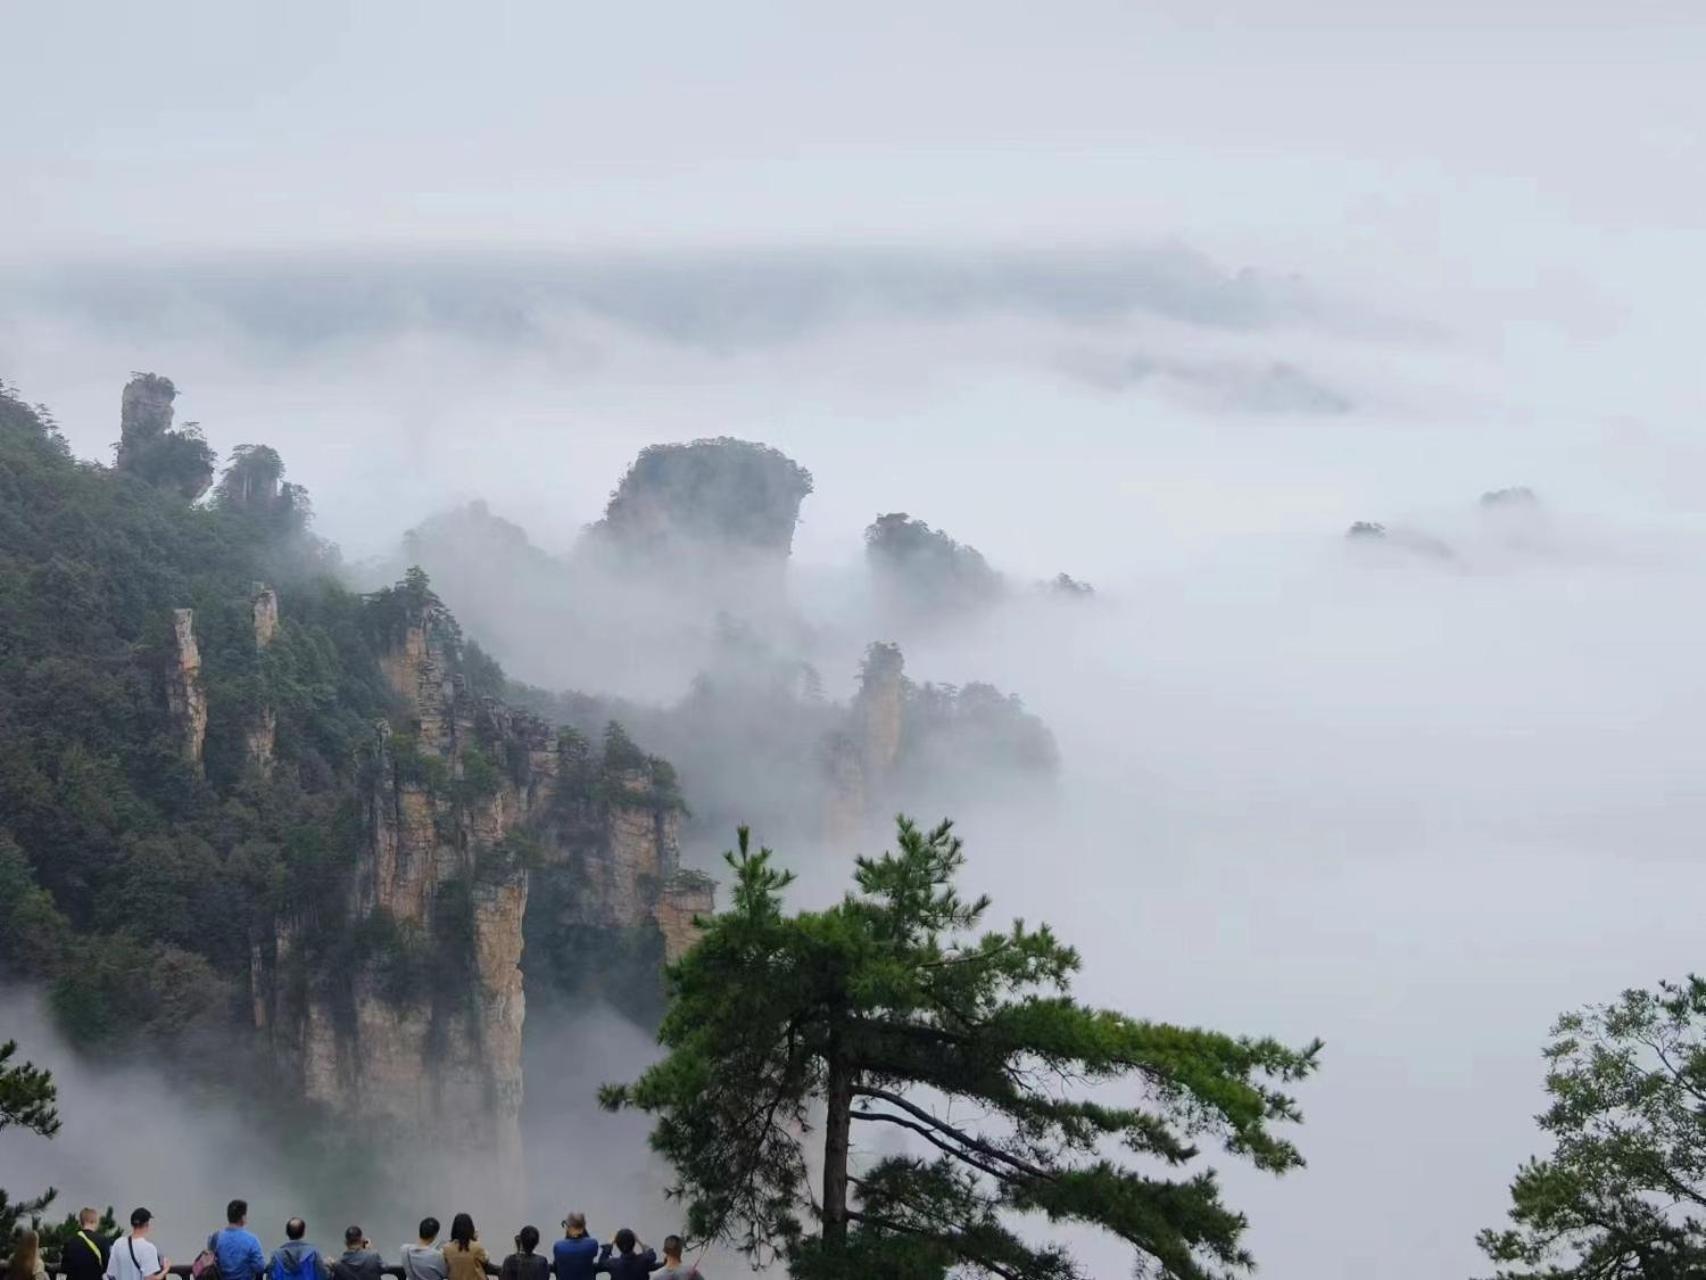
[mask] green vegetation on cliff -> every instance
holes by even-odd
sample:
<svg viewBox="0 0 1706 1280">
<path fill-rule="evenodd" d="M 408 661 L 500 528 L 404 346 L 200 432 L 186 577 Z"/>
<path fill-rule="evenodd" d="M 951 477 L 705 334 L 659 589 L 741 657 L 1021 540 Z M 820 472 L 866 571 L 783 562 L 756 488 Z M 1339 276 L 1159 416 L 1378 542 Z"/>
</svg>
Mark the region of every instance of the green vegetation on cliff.
<svg viewBox="0 0 1706 1280">
<path fill-rule="evenodd" d="M 229 1021 L 236 993 L 228 975 L 247 972 L 250 938 L 279 896 L 345 855 L 356 814 L 344 787 L 358 743 L 387 705 L 359 599 L 316 568 L 325 552 L 303 537 L 282 541 L 242 510 L 192 505 L 180 489 L 73 458 L 48 417 L 5 390 L 0 396 L 0 877 L 0 962 L 8 973 L 51 982 L 55 1007 L 68 1031 L 84 1043 L 135 1028 L 171 1032 Z M 172 610 L 193 608 L 208 715 L 202 765 L 188 757 L 164 692 L 175 662 Z M 278 768 L 267 778 L 245 767 L 242 738 L 247 716 L 263 699 L 276 711 Z M 257 651 L 251 598 L 258 581 L 276 581 L 286 601 L 277 635 L 264 654 Z"/>
<path fill-rule="evenodd" d="M 249 1042 L 229 1033 L 252 1020 L 248 986 L 255 949 L 274 938 L 277 918 L 338 914 L 372 819 L 365 809 L 380 754 L 379 724 L 390 724 L 386 759 L 458 812 L 490 797 L 526 761 L 482 739 L 461 744 L 454 764 L 415 748 L 413 725 L 380 667 L 411 619 L 429 608 L 449 636 L 449 675 L 478 703 L 507 687 L 500 667 L 462 637 L 418 569 L 396 586 L 363 597 L 339 584 L 334 551 L 309 534 L 307 494 L 283 480 L 284 462 L 266 445 L 240 447 L 208 501 L 194 502 L 191 486 L 73 458 L 49 415 L 0 386 L 0 975 L 46 986 L 61 1026 L 81 1045 L 139 1046 L 150 1035 L 217 1034 L 228 1058 Z M 433 968 L 408 933 L 376 920 L 349 937 L 304 935 L 297 950 L 314 974 L 337 981 L 353 948 L 381 960 L 401 988 Z M 171 385 L 163 379 L 135 380 L 125 394 L 128 457 L 169 430 Z M 673 772 L 620 735 L 616 753 L 643 761 L 651 798 L 676 804 Z M 487 868 L 532 857 L 521 839 L 484 855 Z M 593 801 L 608 788 L 607 772 L 594 766 L 574 782 Z M 192 634 L 199 671 L 184 644 Z"/>
</svg>

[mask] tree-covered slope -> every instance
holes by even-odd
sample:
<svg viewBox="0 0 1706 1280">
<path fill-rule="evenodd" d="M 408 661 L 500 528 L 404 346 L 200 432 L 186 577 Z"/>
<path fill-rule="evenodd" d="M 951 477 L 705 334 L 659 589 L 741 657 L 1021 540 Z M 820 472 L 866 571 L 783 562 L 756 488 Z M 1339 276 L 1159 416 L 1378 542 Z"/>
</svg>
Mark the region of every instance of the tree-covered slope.
<svg viewBox="0 0 1706 1280">
<path fill-rule="evenodd" d="M 72 1032 L 84 1041 L 227 1022 L 248 962 L 250 935 L 284 895 L 309 890 L 349 842 L 339 836 L 357 818 L 343 784 L 355 766 L 356 744 L 386 707 L 386 693 L 374 656 L 373 609 L 324 572 L 324 553 L 295 521 L 219 494 L 209 506 L 190 505 L 177 485 L 74 459 L 46 413 L 0 392 L 0 962 L 10 974 L 51 981 L 56 1009 Z M 163 692 L 175 608 L 194 608 L 209 715 L 203 766 L 184 759 Z M 262 697 L 277 712 L 277 767 L 267 777 L 244 765 L 241 723 Z M 256 651 L 250 605 L 256 582 L 275 583 L 285 602 L 277 635 L 263 654 Z"/>
</svg>

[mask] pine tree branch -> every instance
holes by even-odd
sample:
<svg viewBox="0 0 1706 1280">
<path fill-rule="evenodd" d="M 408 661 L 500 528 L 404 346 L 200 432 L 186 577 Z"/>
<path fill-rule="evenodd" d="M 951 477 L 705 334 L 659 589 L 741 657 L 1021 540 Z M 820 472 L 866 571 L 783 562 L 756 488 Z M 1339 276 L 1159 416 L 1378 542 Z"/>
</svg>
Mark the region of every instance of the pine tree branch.
<svg viewBox="0 0 1706 1280">
<path fill-rule="evenodd" d="M 945 957 L 935 961 L 919 962 L 917 967 L 921 969 L 945 969 L 995 959 L 1012 948 L 1011 938 L 1002 938 L 999 943 L 984 949 L 980 949 Z"/>
<path fill-rule="evenodd" d="M 962 1237 L 955 1233 L 941 1233 L 849 1209 L 846 1214 L 850 1219 L 871 1227 L 926 1239 L 945 1245 L 974 1265 L 980 1266 L 1007 1280 L 1023 1280 L 1022 1273 L 970 1253 L 960 1242 Z"/>
<path fill-rule="evenodd" d="M 1003 1182 L 1017 1182 L 1021 1176 L 1010 1169 L 1003 1169 L 943 1140 L 935 1131 L 925 1126 L 898 1116 L 870 1111 L 855 1110 L 850 1113 L 854 1119 L 886 1122 L 915 1132 L 946 1154 L 978 1169 Z"/>
<path fill-rule="evenodd" d="M 1054 1181 L 1054 1175 L 1043 1169 L 950 1125 L 896 1093 L 871 1086 L 859 1085 L 853 1091 L 858 1095 L 872 1098 L 889 1103 L 970 1149 L 975 1150 L 990 1158 L 1009 1164 L 1034 1178 L 1044 1181 Z"/>
</svg>

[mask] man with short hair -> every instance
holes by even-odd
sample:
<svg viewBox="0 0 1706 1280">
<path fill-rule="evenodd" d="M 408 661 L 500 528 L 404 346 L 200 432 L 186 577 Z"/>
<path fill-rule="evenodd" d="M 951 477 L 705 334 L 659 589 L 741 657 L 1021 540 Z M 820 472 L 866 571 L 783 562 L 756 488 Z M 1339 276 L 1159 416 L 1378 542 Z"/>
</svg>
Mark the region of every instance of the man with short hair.
<svg viewBox="0 0 1706 1280">
<path fill-rule="evenodd" d="M 404 1273 L 404 1280 L 448 1280 L 449 1270 L 441 1248 L 436 1243 L 441 1224 L 436 1218 L 429 1216 L 420 1221 L 417 1244 L 404 1244 L 401 1248 L 401 1263 Z"/>
<path fill-rule="evenodd" d="M 317 1248 L 305 1240 L 306 1224 L 301 1217 L 292 1217 L 286 1224 L 286 1242 L 274 1251 L 267 1269 L 267 1280 L 329 1280 L 329 1266 Z"/>
<path fill-rule="evenodd" d="M 662 1265 L 651 1248 L 640 1241 L 631 1229 L 624 1227 L 616 1232 L 613 1243 L 616 1253 L 612 1254 L 612 1243 L 606 1243 L 599 1257 L 598 1270 L 609 1273 L 613 1280 L 645 1280 Z"/>
<path fill-rule="evenodd" d="M 362 1229 L 357 1225 L 350 1225 L 344 1234 L 345 1251 L 332 1267 L 333 1280 L 382 1280 L 383 1261 L 379 1253 L 373 1250 Z"/>
<path fill-rule="evenodd" d="M 594 1280 L 600 1252 L 598 1241 L 587 1234 L 585 1214 L 578 1212 L 569 1212 L 562 1221 L 566 1236 L 553 1245 L 554 1272 L 558 1280 Z"/>
<path fill-rule="evenodd" d="M 106 1273 L 111 1245 L 98 1234 L 100 1215 L 95 1209 L 86 1206 L 78 1214 L 78 1230 L 62 1246 L 60 1269 L 67 1280 L 100 1280 Z"/>
<path fill-rule="evenodd" d="M 682 1258 L 684 1243 L 680 1236 L 672 1234 L 665 1237 L 662 1247 L 664 1257 L 662 1268 L 653 1273 L 654 1280 L 705 1280 L 697 1265 L 685 1265 Z"/>
<path fill-rule="evenodd" d="M 111 1247 L 108 1264 L 104 1273 L 107 1280 L 165 1280 L 170 1263 L 159 1252 L 150 1239 L 152 1215 L 147 1209 L 138 1207 L 130 1216 L 131 1232 Z"/>
<path fill-rule="evenodd" d="M 214 1257 L 218 1272 L 217 1280 L 259 1280 L 268 1263 L 259 1238 L 246 1229 L 247 1201 L 233 1198 L 227 1205 L 227 1226 L 209 1236 L 206 1248 Z"/>
</svg>

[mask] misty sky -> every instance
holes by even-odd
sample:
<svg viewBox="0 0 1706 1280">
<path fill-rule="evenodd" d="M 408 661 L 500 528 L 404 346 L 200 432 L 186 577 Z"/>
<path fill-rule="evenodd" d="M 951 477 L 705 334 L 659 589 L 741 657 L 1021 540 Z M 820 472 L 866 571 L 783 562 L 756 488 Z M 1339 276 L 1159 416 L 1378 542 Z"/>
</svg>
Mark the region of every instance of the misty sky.
<svg viewBox="0 0 1706 1280">
<path fill-rule="evenodd" d="M 314 494 L 319 528 L 357 558 L 389 553 L 406 526 L 478 496 L 552 552 L 568 547 L 644 444 L 722 433 L 769 441 L 814 470 L 797 559 L 826 574 L 856 564 L 862 527 L 881 510 L 921 514 L 1023 578 L 1068 570 L 1102 587 L 1106 609 L 1072 635 L 1023 613 L 907 656 L 924 678 L 998 680 L 1050 720 L 1066 760 L 1060 806 L 1048 814 L 964 814 L 978 883 L 1084 945 L 1091 996 L 1166 1017 L 1330 1042 L 1299 1139 L 1313 1167 L 1278 1184 L 1235 1178 L 1265 1275 L 1411 1280 L 1476 1273 L 1473 1231 L 1498 1220 L 1515 1163 L 1537 1149 L 1541 1037 L 1556 1011 L 1696 966 L 1699 833 L 1706 821 L 1698 657 L 1706 643 L 1706 377 L 1698 350 L 1706 316 L 1706 8 L 1688 3 L 960 3 L 927 5 L 220 4 L 6 6 L 0 139 L 0 376 L 53 409 L 80 455 L 107 458 L 130 370 L 167 372 L 218 450 L 265 439 Z M 1337 536 L 1365 517 L 1422 530 L 1456 548 L 1456 561 L 1347 562 Z M 1477 521 L 1477 494 L 1516 483 L 1541 491 L 1546 523 L 1512 532 Z M 1074 859 L 1080 875 L 1038 877 L 1038 858 Z M 577 656 L 561 654 L 550 673 L 573 685 Z M 31 1179 L 0 1149 L 6 1186 Z"/>
</svg>

